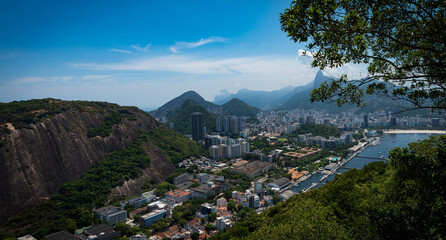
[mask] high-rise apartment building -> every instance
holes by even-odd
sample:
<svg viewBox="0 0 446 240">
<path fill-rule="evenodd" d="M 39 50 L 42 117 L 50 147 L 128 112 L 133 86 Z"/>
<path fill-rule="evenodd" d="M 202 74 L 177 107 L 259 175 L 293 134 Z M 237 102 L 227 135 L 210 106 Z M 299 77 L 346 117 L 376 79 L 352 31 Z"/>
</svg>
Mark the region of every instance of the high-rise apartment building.
<svg viewBox="0 0 446 240">
<path fill-rule="evenodd" d="M 217 132 L 221 132 L 222 130 L 222 128 L 221 117 L 217 117 L 216 120 L 216 128 Z"/>
<path fill-rule="evenodd" d="M 368 123 L 368 114 L 364 114 L 364 128 L 368 128 L 369 124 Z"/>
<path fill-rule="evenodd" d="M 192 121 L 192 139 L 195 141 L 203 141 L 204 139 L 204 121 L 202 113 L 197 112 L 192 114 L 191 113 Z"/>
<path fill-rule="evenodd" d="M 224 133 L 228 133 L 229 131 L 229 118 L 228 117 L 224 117 Z"/>
</svg>

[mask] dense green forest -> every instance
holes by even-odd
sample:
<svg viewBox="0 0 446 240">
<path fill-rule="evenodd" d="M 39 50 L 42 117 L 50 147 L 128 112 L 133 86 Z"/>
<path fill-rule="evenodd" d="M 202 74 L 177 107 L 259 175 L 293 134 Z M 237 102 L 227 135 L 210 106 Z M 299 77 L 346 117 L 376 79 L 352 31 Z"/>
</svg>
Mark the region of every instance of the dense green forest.
<svg viewBox="0 0 446 240">
<path fill-rule="evenodd" d="M 182 105 L 179 109 L 173 112 L 170 112 L 166 115 L 170 122 L 174 123 L 174 129 L 183 134 L 192 134 L 192 127 L 191 113 L 199 112 L 203 114 L 204 121 L 204 125 L 209 132 L 216 131 L 216 117 L 218 116 L 210 112 L 205 109 L 199 104 L 188 98 Z"/>
<path fill-rule="evenodd" d="M 155 142 L 163 151 L 166 155 L 169 160 L 175 164 L 191 156 L 207 156 L 209 153 L 202 148 L 198 146 L 196 142 L 190 140 L 179 133 L 171 130 L 159 129 L 153 129 L 149 130 L 146 136 L 148 140 Z"/>
<path fill-rule="evenodd" d="M 8 103 L 0 103 L 0 126 L 6 123 L 12 123 L 15 128 L 26 128 L 31 124 L 39 122 L 45 119 L 68 110 L 71 110 L 83 112 L 98 112 L 107 113 L 111 110 L 117 110 L 120 108 L 118 105 L 104 102 L 74 101 L 66 101 L 57 99 L 47 98 L 45 99 L 37 99 L 26 101 L 16 101 Z"/>
<path fill-rule="evenodd" d="M 122 121 L 122 114 L 118 112 L 112 112 L 111 114 L 105 117 L 104 123 L 101 124 L 101 126 L 89 129 L 87 135 L 89 138 L 97 136 L 104 137 L 105 137 L 109 136 L 112 131 L 113 126 L 116 124 L 120 124 Z"/>
<path fill-rule="evenodd" d="M 353 169 L 337 177 L 331 182 L 315 190 L 302 194 L 297 195 L 289 200 L 279 204 L 260 215 L 253 213 L 246 220 L 237 222 L 232 228 L 210 239 L 218 239 L 442 239 L 446 238 L 446 188 L 444 183 L 446 179 L 446 136 L 442 135 L 417 143 L 410 143 L 408 148 L 397 148 L 390 151 L 390 163 L 375 162 L 366 166 L 361 170 Z"/>
<path fill-rule="evenodd" d="M 327 138 L 331 136 L 338 137 L 341 135 L 341 131 L 337 128 L 329 125 L 313 124 L 307 124 L 309 125 L 305 125 L 302 127 L 297 129 L 291 133 L 286 136 L 295 137 L 297 137 L 297 135 L 304 134 L 312 133 L 313 136 L 321 136 Z"/>
<path fill-rule="evenodd" d="M 0 234 L 0 238 L 10 235 L 19 236 L 27 234 L 31 234 L 35 237 L 40 238 L 50 233 L 65 229 L 72 232 L 77 228 L 91 225 L 93 221 L 93 217 L 91 213 L 93 207 L 101 207 L 105 203 L 107 196 L 112 188 L 120 185 L 126 180 L 138 177 L 143 169 L 149 166 L 150 160 L 143 147 L 149 142 L 153 142 L 163 150 L 171 161 L 177 162 L 185 157 L 202 155 L 203 151 L 196 143 L 189 140 L 174 131 L 167 129 L 153 129 L 144 133 L 128 147 L 121 151 L 112 153 L 105 159 L 99 162 L 79 179 L 74 181 L 63 184 L 58 195 L 51 198 L 50 201 L 27 210 L 18 215 L 11 218 L 0 227 L 0 231 L 5 233 Z"/>
<path fill-rule="evenodd" d="M 254 117 L 261 111 L 258 108 L 251 106 L 237 98 L 234 98 L 222 105 L 222 114 L 226 115 L 245 116 L 250 117 Z"/>
</svg>

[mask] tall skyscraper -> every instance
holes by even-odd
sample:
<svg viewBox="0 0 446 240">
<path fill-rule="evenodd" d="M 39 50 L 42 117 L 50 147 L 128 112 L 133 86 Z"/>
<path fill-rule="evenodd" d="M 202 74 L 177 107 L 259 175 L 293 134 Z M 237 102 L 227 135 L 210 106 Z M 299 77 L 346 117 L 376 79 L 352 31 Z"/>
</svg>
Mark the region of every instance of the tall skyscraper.
<svg viewBox="0 0 446 240">
<path fill-rule="evenodd" d="M 243 117 L 239 117 L 239 124 L 238 122 L 239 127 L 239 131 L 243 131 Z"/>
<path fill-rule="evenodd" d="M 364 114 L 364 128 L 368 128 L 368 114 Z"/>
<path fill-rule="evenodd" d="M 301 128 L 305 125 L 305 119 L 302 117 L 300 117 L 299 120 L 299 124 Z"/>
<path fill-rule="evenodd" d="M 440 123 L 439 118 L 432 118 L 431 122 L 431 126 L 434 127 L 440 127 Z"/>
<path fill-rule="evenodd" d="M 224 117 L 224 133 L 228 133 L 229 131 L 229 118 L 228 117 Z"/>
<path fill-rule="evenodd" d="M 263 189 L 262 182 L 256 181 L 254 184 L 254 193 L 258 195 L 260 195 L 260 193 L 261 193 Z"/>
<path fill-rule="evenodd" d="M 232 117 L 231 120 L 231 132 L 234 134 L 238 134 L 239 132 L 238 122 L 238 118 L 236 117 Z"/>
<path fill-rule="evenodd" d="M 197 112 L 192 114 L 191 113 L 192 121 L 192 139 L 195 141 L 203 141 L 204 139 L 204 121 L 202 113 Z"/>
<path fill-rule="evenodd" d="M 308 125 L 313 123 L 313 119 L 312 116 L 307 116 L 306 120 L 306 124 Z"/>
<path fill-rule="evenodd" d="M 216 120 L 216 128 L 217 132 L 221 132 L 222 130 L 221 117 L 217 117 Z"/>
<path fill-rule="evenodd" d="M 391 117 L 390 126 L 397 126 L 397 118 L 395 117 Z"/>
</svg>

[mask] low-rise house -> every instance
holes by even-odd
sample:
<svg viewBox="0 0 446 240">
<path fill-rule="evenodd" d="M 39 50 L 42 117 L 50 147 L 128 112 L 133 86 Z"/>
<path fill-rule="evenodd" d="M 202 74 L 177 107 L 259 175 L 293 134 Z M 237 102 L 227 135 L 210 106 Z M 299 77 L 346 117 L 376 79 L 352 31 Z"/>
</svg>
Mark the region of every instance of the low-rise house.
<svg viewBox="0 0 446 240">
<path fill-rule="evenodd" d="M 217 183 L 212 182 L 208 182 L 208 183 L 191 189 L 191 199 L 196 199 L 200 198 L 202 199 L 206 199 L 211 196 L 214 195 L 221 193 L 227 190 L 229 187 L 227 183 L 223 183 L 215 182 Z"/>
<path fill-rule="evenodd" d="M 337 164 L 335 163 L 331 163 L 329 164 L 323 168 L 325 169 L 323 170 L 332 171 L 337 167 Z"/>
<path fill-rule="evenodd" d="M 155 210 L 142 216 L 141 217 L 140 219 L 144 227 L 148 227 L 155 223 L 157 220 L 163 218 L 166 214 L 166 210 L 162 209 L 158 209 L 156 210 Z"/>
<path fill-rule="evenodd" d="M 191 180 L 193 179 L 193 175 L 188 173 L 183 173 L 185 174 L 182 174 L 174 178 L 174 182 L 173 180 L 175 186 L 177 186 L 181 184 Z"/>
<path fill-rule="evenodd" d="M 285 191 L 281 194 L 278 196 L 282 201 L 286 201 L 287 200 L 293 196 L 297 194 L 296 193 L 290 190 L 287 190 Z"/>
<path fill-rule="evenodd" d="M 177 203 L 183 202 L 188 200 L 191 199 L 191 192 L 187 191 L 177 190 L 176 189 L 170 191 L 165 194 L 165 198 L 170 199 L 176 202 Z"/>
<path fill-rule="evenodd" d="M 31 235 L 27 235 L 17 238 L 19 240 L 38 240 Z"/>
<path fill-rule="evenodd" d="M 84 230 L 83 233 L 90 240 L 110 240 L 121 237 L 121 232 L 119 231 L 114 230 L 113 227 L 110 226 L 106 224 L 100 224 Z"/>
<path fill-rule="evenodd" d="M 127 210 L 126 212 L 123 208 L 112 206 L 111 205 L 95 210 L 94 213 L 95 217 L 100 218 L 102 222 L 107 222 L 112 225 L 113 225 L 119 222 L 125 222 L 127 218 Z"/>
<path fill-rule="evenodd" d="M 78 240 L 80 239 L 76 237 L 72 234 L 65 230 L 63 230 L 61 231 L 47 235 L 44 237 L 48 240 Z"/>
<path fill-rule="evenodd" d="M 267 204 L 270 206 L 274 205 L 273 204 L 273 200 L 272 196 L 267 195 L 269 196 L 264 196 L 263 199 L 266 203 Z"/>
<path fill-rule="evenodd" d="M 201 210 L 198 212 L 197 212 L 196 216 L 200 218 L 205 218 L 207 219 L 210 213 L 215 212 L 213 213 L 217 213 L 217 209 L 216 206 L 213 205 L 208 203 L 203 203 L 201 206 Z"/>
<path fill-rule="evenodd" d="M 217 217 L 216 224 L 216 226 L 217 230 L 221 231 L 225 229 L 230 228 L 232 227 L 232 223 L 231 219 L 226 219 L 222 217 Z"/>
<path fill-rule="evenodd" d="M 230 170 L 230 171 L 248 176 L 249 178 L 253 178 L 262 174 L 263 173 L 268 172 L 266 171 L 270 170 L 273 166 L 274 165 L 268 162 L 256 161 L 254 161 L 239 167 L 235 167 Z"/>
<path fill-rule="evenodd" d="M 192 199 L 196 199 L 200 198 L 202 199 L 206 199 L 212 195 L 215 195 L 216 193 L 215 188 L 212 187 L 208 185 L 205 184 L 191 189 L 192 196 L 191 194 L 191 197 Z"/>
<path fill-rule="evenodd" d="M 220 207 L 227 207 L 227 203 L 226 199 L 222 197 L 223 198 L 219 198 L 217 201 L 217 206 Z"/>
<path fill-rule="evenodd" d="M 192 220 L 186 223 L 185 228 L 190 231 L 193 232 L 198 232 L 203 229 L 204 229 L 204 227 L 201 223 L 201 219 L 197 217 Z"/>
<path fill-rule="evenodd" d="M 147 240 L 147 236 L 143 233 L 140 233 L 136 235 L 130 237 L 129 240 Z"/>
<path fill-rule="evenodd" d="M 144 196 L 139 196 L 125 201 L 120 203 L 121 207 L 124 208 L 125 208 L 126 205 L 131 204 L 135 206 L 136 208 L 137 209 L 142 207 L 148 202 L 148 198 L 142 197 Z"/>
</svg>

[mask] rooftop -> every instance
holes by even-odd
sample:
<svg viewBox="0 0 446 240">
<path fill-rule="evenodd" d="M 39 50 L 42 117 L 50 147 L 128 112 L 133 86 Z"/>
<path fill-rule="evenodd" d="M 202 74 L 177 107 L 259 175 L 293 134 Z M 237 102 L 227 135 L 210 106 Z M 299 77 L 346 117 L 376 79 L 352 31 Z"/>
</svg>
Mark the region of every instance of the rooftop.
<svg viewBox="0 0 446 240">
<path fill-rule="evenodd" d="M 143 218 L 148 218 L 154 216 L 154 215 L 158 215 L 158 214 L 166 212 L 166 210 L 156 209 L 158 210 L 155 210 L 140 217 L 142 218 L 145 219 Z"/>
<path fill-rule="evenodd" d="M 102 215 L 109 215 L 117 213 L 122 211 L 126 211 L 124 209 L 120 207 L 116 207 L 111 205 L 104 207 L 96 210 L 94 211 Z"/>
<path fill-rule="evenodd" d="M 191 192 L 179 190 L 175 189 L 176 190 L 172 190 L 166 193 L 166 195 L 170 195 L 171 196 L 180 198 L 185 196 L 192 193 L 189 193 Z"/>
<path fill-rule="evenodd" d="M 109 236 L 114 234 L 118 231 L 115 231 L 112 227 L 106 224 L 100 224 L 84 230 L 84 234 L 88 235 L 86 236 L 95 235 L 99 237 L 104 238 L 107 236 Z"/>
<path fill-rule="evenodd" d="M 246 164 L 249 163 L 247 160 L 242 160 L 238 161 L 232 164 L 233 167 L 238 167 Z"/>
<path fill-rule="evenodd" d="M 61 231 L 47 235 L 45 237 L 46 239 L 51 240 L 80 240 L 77 238 L 72 234 L 65 230 L 63 230 Z"/>
<path fill-rule="evenodd" d="M 278 186 L 280 188 L 281 188 L 289 184 L 290 184 L 290 180 L 287 178 L 283 177 L 281 178 L 276 180 L 270 183 L 270 184 L 274 184 Z"/>
<path fill-rule="evenodd" d="M 305 157 L 312 154 L 322 151 L 322 149 L 318 149 L 314 150 L 314 149 L 303 148 L 302 147 L 301 152 L 288 152 L 283 154 L 286 156 L 294 157 L 296 158 L 300 158 Z"/>
<path fill-rule="evenodd" d="M 268 162 L 258 161 L 254 161 L 240 167 L 235 167 L 234 170 L 238 172 L 242 172 L 250 174 L 254 172 L 264 168 L 272 164 Z"/>
<path fill-rule="evenodd" d="M 281 194 L 278 196 L 284 199 L 285 200 L 287 200 L 293 196 L 297 194 L 296 193 L 290 190 L 287 190 L 285 191 Z"/>
</svg>

